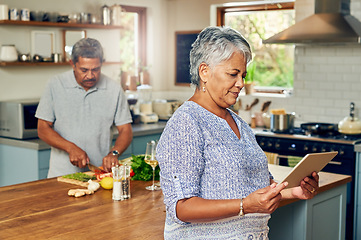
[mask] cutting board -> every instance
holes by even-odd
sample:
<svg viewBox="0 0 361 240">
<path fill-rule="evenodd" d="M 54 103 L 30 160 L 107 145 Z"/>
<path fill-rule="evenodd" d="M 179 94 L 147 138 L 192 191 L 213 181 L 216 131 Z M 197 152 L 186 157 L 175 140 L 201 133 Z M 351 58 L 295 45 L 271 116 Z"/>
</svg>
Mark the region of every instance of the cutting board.
<svg viewBox="0 0 361 240">
<path fill-rule="evenodd" d="M 63 182 L 72 184 L 84 187 L 88 187 L 89 182 L 83 182 L 78 180 L 72 179 L 64 178 L 61 176 L 56 179 L 60 182 Z M 83 172 L 86 174 L 90 176 L 92 176 L 95 174 L 92 172 Z M 92 181 L 96 181 L 98 180 L 94 180 Z"/>
</svg>

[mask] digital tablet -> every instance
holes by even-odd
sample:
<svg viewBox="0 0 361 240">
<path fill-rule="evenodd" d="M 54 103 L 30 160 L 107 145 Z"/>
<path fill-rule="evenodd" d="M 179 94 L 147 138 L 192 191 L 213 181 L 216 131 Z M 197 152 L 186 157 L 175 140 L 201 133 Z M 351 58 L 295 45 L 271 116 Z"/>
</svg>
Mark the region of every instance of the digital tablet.
<svg viewBox="0 0 361 240">
<path fill-rule="evenodd" d="M 281 183 L 286 182 L 288 182 L 288 186 L 285 188 L 290 188 L 294 187 L 299 186 L 301 181 L 306 177 L 311 175 L 314 171 L 318 173 L 320 171 L 339 153 L 336 151 L 331 151 L 333 152 L 314 153 L 308 154 L 295 166 L 281 182 Z"/>
</svg>

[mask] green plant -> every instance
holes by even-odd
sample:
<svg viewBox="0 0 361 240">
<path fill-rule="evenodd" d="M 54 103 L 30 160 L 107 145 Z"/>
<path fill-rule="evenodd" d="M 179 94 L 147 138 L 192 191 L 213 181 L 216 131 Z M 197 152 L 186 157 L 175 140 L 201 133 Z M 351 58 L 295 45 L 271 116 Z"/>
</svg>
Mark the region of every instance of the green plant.
<svg viewBox="0 0 361 240">
<path fill-rule="evenodd" d="M 133 169 L 134 175 L 132 178 L 132 180 L 136 180 L 147 181 L 152 180 L 153 172 L 152 167 L 146 163 L 145 163 L 144 159 L 144 155 L 132 155 L 131 164 L 131 168 Z M 160 170 L 158 165 L 155 170 L 155 180 L 159 180 L 159 172 Z"/>
<path fill-rule="evenodd" d="M 256 63 L 257 62 L 253 61 L 252 62 L 248 64 L 247 69 L 247 74 L 245 78 L 245 84 L 249 84 L 254 82 L 255 78 L 256 67 Z"/>
</svg>

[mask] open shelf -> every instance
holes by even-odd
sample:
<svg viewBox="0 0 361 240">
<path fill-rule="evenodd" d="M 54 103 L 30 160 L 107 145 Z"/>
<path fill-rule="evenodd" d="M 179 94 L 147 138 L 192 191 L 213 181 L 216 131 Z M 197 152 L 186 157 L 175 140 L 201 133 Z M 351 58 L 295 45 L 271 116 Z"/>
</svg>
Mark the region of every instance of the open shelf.
<svg viewBox="0 0 361 240">
<path fill-rule="evenodd" d="M 51 62 L 17 62 L 19 61 L 13 62 L 1 62 L 0 60 L 0 67 L 17 66 L 66 66 L 71 64 L 68 62 L 61 62 L 57 63 Z M 122 64 L 121 62 L 103 62 L 103 65 L 111 65 Z"/>
<path fill-rule="evenodd" d="M 123 27 L 121 26 L 110 25 L 94 24 L 89 24 L 73 23 L 53 22 L 32 21 L 25 21 L 5 20 L 0 20 L 0 25 L 11 25 L 28 26 L 32 26 L 51 27 L 72 28 L 87 28 L 108 29 L 123 29 Z"/>
</svg>

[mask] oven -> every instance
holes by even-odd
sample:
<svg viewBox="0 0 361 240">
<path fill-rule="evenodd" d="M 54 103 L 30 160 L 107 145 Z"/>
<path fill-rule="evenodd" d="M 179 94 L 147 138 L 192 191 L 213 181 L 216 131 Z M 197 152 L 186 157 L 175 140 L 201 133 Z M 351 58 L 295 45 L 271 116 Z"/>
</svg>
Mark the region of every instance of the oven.
<svg viewBox="0 0 361 240">
<path fill-rule="evenodd" d="M 261 148 L 266 152 L 274 153 L 278 154 L 278 161 L 280 165 L 287 166 L 293 166 L 296 164 L 294 160 L 300 159 L 308 153 L 312 153 L 334 151 L 338 151 L 338 154 L 322 171 L 340 174 L 350 175 L 352 176 L 352 180 L 347 186 L 346 228 L 346 239 L 352 239 L 353 231 L 354 201 L 356 154 L 354 150 L 354 144 L 361 142 L 361 136 L 345 136 L 340 134 L 336 134 L 324 136 L 311 136 L 303 135 L 302 131 L 296 131 L 296 134 L 284 134 L 269 132 L 271 131 L 264 131 L 256 132 L 256 139 Z"/>
</svg>

